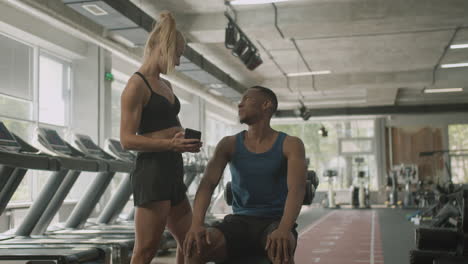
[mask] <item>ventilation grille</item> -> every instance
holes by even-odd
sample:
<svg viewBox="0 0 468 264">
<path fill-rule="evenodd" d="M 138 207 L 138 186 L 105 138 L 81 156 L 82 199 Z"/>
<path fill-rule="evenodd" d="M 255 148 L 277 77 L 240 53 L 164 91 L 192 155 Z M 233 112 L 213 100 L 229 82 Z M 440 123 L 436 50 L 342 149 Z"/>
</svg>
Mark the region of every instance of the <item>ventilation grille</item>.
<svg viewBox="0 0 468 264">
<path fill-rule="evenodd" d="M 87 5 L 82 5 L 83 8 L 92 14 L 96 16 L 101 16 L 109 14 L 103 9 L 97 5 L 95 4 L 85 4 Z"/>
</svg>

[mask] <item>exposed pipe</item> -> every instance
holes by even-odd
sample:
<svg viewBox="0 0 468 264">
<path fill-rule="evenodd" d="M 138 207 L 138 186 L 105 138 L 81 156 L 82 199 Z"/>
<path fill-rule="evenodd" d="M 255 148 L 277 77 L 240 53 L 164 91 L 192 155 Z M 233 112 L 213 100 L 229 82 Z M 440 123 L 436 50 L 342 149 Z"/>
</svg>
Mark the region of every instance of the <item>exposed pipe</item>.
<svg viewBox="0 0 468 264">
<path fill-rule="evenodd" d="M 297 44 L 295 39 L 293 37 L 291 40 L 295 47 L 299 55 L 303 61 L 304 64 L 308 70 L 309 71 L 311 72 L 312 70 L 311 68 L 307 62 L 302 52 L 299 48 Z M 315 86 L 315 77 L 312 75 L 311 74 L 312 80 L 312 86 L 313 90 L 317 91 L 316 87 Z"/>
<path fill-rule="evenodd" d="M 278 14 L 277 5 L 276 7 L 275 3 L 272 3 L 273 8 L 274 6 L 275 16 L 275 26 L 277 30 L 283 39 L 285 38 L 283 33 L 279 27 L 278 24 Z"/>
<path fill-rule="evenodd" d="M 260 47 L 262 48 L 269 58 L 275 65 L 282 74 L 286 79 L 287 83 L 287 88 L 292 92 L 294 92 L 291 88 L 289 84 L 289 78 L 286 73 L 277 62 L 272 55 L 264 46 L 258 39 L 257 42 L 258 42 Z"/>
<path fill-rule="evenodd" d="M 461 28 L 462 27 L 456 27 L 447 45 L 445 46 L 443 51 L 441 55 L 438 60 L 433 69 L 432 76 L 432 85 L 434 85 L 436 81 L 436 72 L 439 67 L 442 60 L 445 56 L 450 47 L 454 40 L 458 32 Z"/>
<path fill-rule="evenodd" d="M 409 34 L 426 33 L 435 32 L 450 31 L 454 29 L 453 27 L 450 27 L 446 28 L 433 29 L 421 30 L 414 30 L 408 31 L 390 32 L 376 33 L 356 34 L 344 35 L 324 36 L 314 37 L 296 38 L 296 40 L 311 40 L 332 39 L 349 38 L 364 37 L 368 37 L 383 36 L 394 35 Z M 464 29 L 468 28 L 468 26 L 462 26 L 459 28 Z"/>
<path fill-rule="evenodd" d="M 64 31 L 76 37 L 94 44 L 107 50 L 136 67 L 140 67 L 142 63 L 142 54 L 136 54 L 132 51 L 110 40 L 95 32 L 77 24 L 72 20 L 64 15 L 57 12 L 49 8 L 34 0 L 7 0 L 8 3 L 21 10 L 49 24 L 54 27 Z M 221 99 L 214 96 L 203 90 L 203 88 L 199 83 L 192 80 L 188 81 L 189 78 L 178 72 L 170 76 L 162 75 L 161 77 L 170 81 L 177 85 L 181 88 L 204 99 L 208 102 L 221 108 L 233 114 L 237 114 L 237 110 L 232 104 L 225 102 Z"/>
</svg>

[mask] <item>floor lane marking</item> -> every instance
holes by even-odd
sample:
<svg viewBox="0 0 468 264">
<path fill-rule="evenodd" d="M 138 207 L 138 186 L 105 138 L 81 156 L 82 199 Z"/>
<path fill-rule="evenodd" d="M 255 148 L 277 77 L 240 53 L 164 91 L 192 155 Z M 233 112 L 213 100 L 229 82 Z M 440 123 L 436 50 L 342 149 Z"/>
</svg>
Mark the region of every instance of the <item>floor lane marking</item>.
<svg viewBox="0 0 468 264">
<path fill-rule="evenodd" d="M 375 211 L 372 211 L 372 217 L 371 234 L 370 252 L 370 264 L 374 264 L 374 258 L 375 240 Z"/>
<path fill-rule="evenodd" d="M 321 223 L 330 217 L 338 212 L 339 211 L 333 211 L 312 224 L 299 234 L 299 238 L 301 237 L 308 232 Z"/>
</svg>

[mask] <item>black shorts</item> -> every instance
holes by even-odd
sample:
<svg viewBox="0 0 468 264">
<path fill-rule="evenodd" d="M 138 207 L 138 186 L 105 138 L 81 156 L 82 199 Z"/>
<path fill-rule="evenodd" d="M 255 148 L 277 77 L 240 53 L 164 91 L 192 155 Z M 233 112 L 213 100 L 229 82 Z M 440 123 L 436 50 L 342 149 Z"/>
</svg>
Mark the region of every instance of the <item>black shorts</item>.
<svg viewBox="0 0 468 264">
<path fill-rule="evenodd" d="M 231 215 L 226 215 L 223 221 L 212 223 L 212 227 L 219 229 L 223 234 L 225 236 L 227 249 L 228 259 L 233 259 L 247 255 L 254 255 L 267 256 L 265 249 L 267 236 L 277 228 L 280 222 L 280 218 L 240 215 Z M 296 223 L 291 231 L 295 237 L 297 243 L 298 234 L 296 229 L 297 225 Z"/>
<path fill-rule="evenodd" d="M 138 153 L 133 172 L 131 174 L 131 180 L 133 193 L 134 203 L 135 206 L 142 206 L 146 203 L 154 201 L 163 201 L 167 200 L 171 201 L 171 205 L 176 205 L 185 199 L 187 189 L 183 181 L 184 174 L 183 161 L 181 153 L 171 152 L 168 151 L 164 152 L 142 152 Z"/>
</svg>

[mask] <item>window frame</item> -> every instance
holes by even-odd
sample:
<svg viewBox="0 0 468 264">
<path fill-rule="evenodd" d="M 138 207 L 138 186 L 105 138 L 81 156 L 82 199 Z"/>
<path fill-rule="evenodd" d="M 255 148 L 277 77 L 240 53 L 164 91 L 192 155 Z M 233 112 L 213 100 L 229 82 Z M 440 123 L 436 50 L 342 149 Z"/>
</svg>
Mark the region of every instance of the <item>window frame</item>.
<svg viewBox="0 0 468 264">
<path fill-rule="evenodd" d="M 66 136 L 71 129 L 72 125 L 72 119 L 74 79 L 74 69 L 72 60 L 27 41 L 18 38 L 2 31 L 0 31 L 0 35 L 32 48 L 32 55 L 29 62 L 30 72 L 29 80 L 32 91 L 32 96 L 31 100 L 8 94 L 4 92 L 0 92 L 0 95 L 23 101 L 32 103 L 32 116 L 31 120 L 8 115 L 0 113 L 0 119 L 29 123 L 33 128 L 42 127 L 49 127 L 60 130 Z M 39 121 L 39 100 L 40 86 L 39 88 L 40 60 L 41 55 L 62 64 L 64 76 L 62 86 L 65 99 L 65 119 L 63 125 L 59 125 L 42 122 Z M 28 200 L 14 201 L 9 201 L 8 208 L 26 204 L 30 205 L 34 201 L 38 194 L 37 190 L 40 190 L 37 185 L 38 179 L 28 172 L 22 182 L 26 181 L 28 186 Z"/>
</svg>

